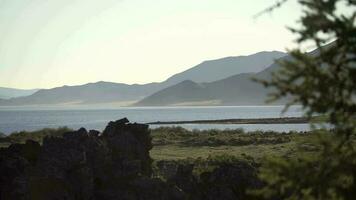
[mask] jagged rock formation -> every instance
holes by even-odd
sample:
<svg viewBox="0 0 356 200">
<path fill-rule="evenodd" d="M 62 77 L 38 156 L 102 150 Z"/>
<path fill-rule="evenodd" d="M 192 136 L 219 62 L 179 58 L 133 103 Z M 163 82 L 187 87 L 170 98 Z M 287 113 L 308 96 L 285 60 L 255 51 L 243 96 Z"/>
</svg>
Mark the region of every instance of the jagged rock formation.
<svg viewBox="0 0 356 200">
<path fill-rule="evenodd" d="M 168 179 L 169 183 L 178 187 L 185 192 L 189 199 L 202 200 L 218 200 L 222 199 L 226 200 L 253 199 L 253 197 L 248 193 L 248 189 L 257 189 L 262 187 L 263 183 L 258 179 L 256 167 L 246 162 L 239 162 L 235 163 L 229 163 L 223 164 L 210 172 L 204 172 L 198 177 L 194 176 L 193 173 L 194 166 L 192 164 L 180 165 L 176 168 L 176 174 Z"/>
<path fill-rule="evenodd" d="M 0 199 L 40 199 L 48 200 L 57 199 L 78 199 L 82 200 L 101 199 L 185 199 L 184 193 L 158 179 L 151 178 L 152 169 L 149 151 L 152 147 L 150 133 L 147 125 L 139 124 L 130 124 L 126 118 L 115 122 L 110 122 L 101 135 L 98 131 L 87 131 L 83 128 L 73 132 L 66 133 L 61 137 L 49 137 L 44 139 L 42 146 L 36 142 L 28 141 L 24 144 L 14 144 L 7 148 L 0 150 Z"/>
<path fill-rule="evenodd" d="M 0 200 L 63 200 L 157 200 L 177 200 L 190 199 L 195 200 L 250 199 L 246 193 L 246 188 L 259 188 L 261 184 L 257 177 L 257 171 L 255 167 L 243 162 L 222 165 L 209 172 L 204 172 L 199 176 L 193 175 L 194 164 L 186 164 L 157 162 L 157 166 L 167 177 L 167 183 L 157 178 L 153 178 L 152 161 L 149 155 L 149 151 L 152 147 L 150 132 L 147 125 L 131 123 L 125 118 L 114 122 L 110 122 L 102 133 L 94 130 L 87 131 L 83 127 L 77 131 L 65 133 L 60 137 L 46 137 L 42 144 L 29 140 L 24 144 L 13 144 L 7 148 L 0 149 Z"/>
<path fill-rule="evenodd" d="M 256 189 L 262 187 L 262 182 L 258 179 L 257 175 L 257 171 L 251 166 L 243 162 L 239 163 L 222 165 L 211 172 L 208 172 L 201 174 L 201 180 L 199 184 L 201 194 L 200 199 L 209 200 L 226 199 L 224 200 L 233 199 L 241 200 L 248 199 L 252 199 L 253 197 L 247 193 L 248 189 Z"/>
</svg>

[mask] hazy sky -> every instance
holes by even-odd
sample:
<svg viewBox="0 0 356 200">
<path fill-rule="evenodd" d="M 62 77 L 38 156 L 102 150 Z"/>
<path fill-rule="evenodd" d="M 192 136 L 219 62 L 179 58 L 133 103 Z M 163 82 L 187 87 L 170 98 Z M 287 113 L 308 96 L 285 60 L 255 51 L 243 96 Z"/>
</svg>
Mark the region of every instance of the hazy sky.
<svg viewBox="0 0 356 200">
<path fill-rule="evenodd" d="M 252 18 L 257 13 L 270 5 L 275 1 L 267 0 L 88 0 L 0 0 L 0 86 L 20 88 L 49 88 L 57 86 L 82 84 L 101 80 L 126 83 L 142 83 L 162 81 L 175 73 L 185 70 L 205 60 L 231 56 L 252 54 L 259 51 L 274 50 L 285 51 L 286 47 L 291 47 L 295 38 L 285 27 L 287 24 L 292 25 L 300 14 L 300 7 L 293 1 L 271 14 L 264 15 L 257 19 Z"/>
</svg>

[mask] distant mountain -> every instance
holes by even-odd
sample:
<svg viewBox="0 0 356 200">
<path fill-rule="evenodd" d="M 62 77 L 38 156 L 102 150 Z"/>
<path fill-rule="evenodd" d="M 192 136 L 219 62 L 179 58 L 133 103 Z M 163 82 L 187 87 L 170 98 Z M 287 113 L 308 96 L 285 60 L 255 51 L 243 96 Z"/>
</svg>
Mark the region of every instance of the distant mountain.
<svg viewBox="0 0 356 200">
<path fill-rule="evenodd" d="M 252 77 L 264 80 L 269 80 L 271 77 L 271 73 L 279 68 L 279 64 L 274 63 L 262 72 L 256 73 L 247 73 L 231 76 L 227 78 L 209 83 L 198 83 L 191 81 L 184 81 L 155 93 L 135 104 L 137 106 L 163 106 L 186 105 L 264 105 L 267 98 L 267 94 L 272 90 L 265 88 L 260 84 L 252 80 Z M 291 56 L 286 56 L 280 59 L 291 59 Z M 274 102 L 278 104 L 283 104 L 285 101 Z"/>
<path fill-rule="evenodd" d="M 243 73 L 231 76 L 227 78 L 209 83 L 199 83 L 191 81 L 184 81 L 172 86 L 159 91 L 147 97 L 135 104 L 137 106 L 158 106 L 181 105 L 264 105 L 267 98 L 267 94 L 271 92 L 272 88 L 266 88 L 262 85 L 252 80 L 252 78 L 263 80 L 271 80 L 271 74 L 279 69 L 279 62 L 275 62 L 262 71 L 257 73 Z M 289 60 L 294 59 L 288 55 L 278 59 L 281 60 Z M 284 104 L 287 99 L 283 99 L 273 103 L 277 104 Z M 307 54 L 311 55 L 315 55 L 320 51 L 317 49 Z M 333 46 L 333 42 L 324 46 L 323 48 L 329 48 Z"/>
<path fill-rule="evenodd" d="M 203 83 L 198 83 L 188 80 L 187 80 L 180 83 L 170 87 L 164 89 L 144 99 L 135 105 L 142 106 L 161 106 L 174 105 L 182 103 L 215 100 L 214 95 L 211 95 L 209 90 L 207 84 Z"/>
<path fill-rule="evenodd" d="M 262 52 L 247 56 L 231 57 L 208 61 L 206 61 L 190 69 L 175 75 L 163 82 L 159 83 L 153 83 L 141 85 L 135 84 L 131 85 L 118 83 L 106 82 L 99 82 L 76 86 L 66 86 L 49 89 L 44 89 L 36 91 L 32 94 L 28 94 L 28 96 L 22 95 L 23 97 L 14 98 L 6 100 L 0 100 L 0 106 L 33 105 L 75 104 L 82 104 L 115 103 L 119 105 L 127 105 L 134 102 L 139 101 L 159 91 L 171 86 L 183 81 L 185 82 L 173 87 L 177 94 L 171 94 L 168 100 L 172 99 L 171 103 L 175 101 L 179 102 L 186 100 L 194 101 L 200 99 L 212 99 L 206 94 L 200 94 L 201 87 L 205 87 L 210 84 L 199 84 L 194 82 L 209 82 L 228 77 L 229 76 L 249 72 L 258 72 L 265 69 L 278 58 L 286 54 L 285 53 L 274 51 L 272 52 Z"/>
<path fill-rule="evenodd" d="M 174 84 L 187 80 L 190 80 L 198 83 L 207 82 L 211 82 L 223 79 L 233 75 L 244 73 L 254 73 L 262 71 L 272 64 L 275 60 L 287 55 L 285 52 L 274 51 L 269 52 L 266 51 L 246 56 L 228 57 L 220 59 L 202 62 L 202 63 L 198 65 L 183 72 L 177 74 L 173 76 L 166 80 L 167 83 Z"/>
<path fill-rule="evenodd" d="M 39 90 L 37 89 L 29 89 L 31 90 L 18 89 L 10 88 L 0 87 L 0 98 L 3 99 L 7 99 L 30 95 Z"/>
<path fill-rule="evenodd" d="M 143 85 L 136 85 L 138 84 L 130 85 L 117 83 L 105 82 L 99 82 L 95 83 L 89 83 L 84 85 L 74 86 L 67 86 L 59 87 L 51 89 L 44 89 L 40 90 L 29 96 L 21 97 L 3 101 L 0 105 L 38 105 L 49 104 L 47 105 L 56 104 L 84 104 L 107 103 L 112 103 L 130 101 L 135 101 L 155 92 L 162 89 L 158 83 L 154 83 Z"/>
</svg>

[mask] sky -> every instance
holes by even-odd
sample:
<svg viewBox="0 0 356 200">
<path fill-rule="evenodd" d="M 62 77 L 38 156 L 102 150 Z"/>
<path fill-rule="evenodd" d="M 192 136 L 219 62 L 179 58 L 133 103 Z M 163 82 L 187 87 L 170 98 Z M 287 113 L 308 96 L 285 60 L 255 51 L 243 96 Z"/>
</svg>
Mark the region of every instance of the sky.
<svg viewBox="0 0 356 200">
<path fill-rule="evenodd" d="M 296 37 L 285 26 L 296 26 L 295 22 L 302 12 L 296 1 L 291 1 L 277 10 L 254 19 L 254 15 L 270 6 L 275 1 L 267 0 L 125 0 L 0 0 L 0 87 L 7 87 L 27 89 L 34 88 L 49 88 L 67 85 L 78 85 L 90 82 L 107 81 L 132 84 L 136 83 L 140 84 L 163 81 L 173 74 L 183 71 L 196 65 L 203 61 L 231 56 L 247 55 L 262 51 L 278 50 L 283 51 L 294 46 Z"/>
</svg>

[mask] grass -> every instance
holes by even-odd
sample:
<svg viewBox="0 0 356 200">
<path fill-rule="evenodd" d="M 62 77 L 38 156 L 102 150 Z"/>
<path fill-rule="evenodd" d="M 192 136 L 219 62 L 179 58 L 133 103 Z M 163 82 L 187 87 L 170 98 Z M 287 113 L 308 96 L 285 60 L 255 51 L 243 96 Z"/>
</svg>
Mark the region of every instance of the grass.
<svg viewBox="0 0 356 200">
<path fill-rule="evenodd" d="M 305 133 L 289 132 L 279 133 L 271 131 L 266 132 L 262 131 L 245 132 L 241 129 L 227 130 L 187 130 L 181 127 L 161 127 L 151 130 L 153 148 L 150 152 L 151 157 L 156 161 L 165 160 L 206 159 L 210 157 L 228 155 L 243 159 L 252 158 L 257 161 L 266 156 L 277 156 L 288 157 L 293 156 L 297 149 L 303 149 L 308 152 L 312 152 L 317 149 L 309 142 L 316 138 L 316 134 Z M 49 136 L 53 136 L 60 137 L 62 134 L 72 130 L 66 127 L 62 127 L 55 129 L 48 128 L 31 132 L 24 131 L 12 133 L 9 136 L 0 138 L 0 147 L 6 147 L 13 143 L 23 143 L 29 139 L 34 140 L 41 143 L 44 137 Z"/>
<path fill-rule="evenodd" d="M 270 156 L 279 156 L 288 157 L 293 155 L 297 149 L 303 148 L 307 151 L 313 151 L 316 149 L 308 146 L 310 141 L 317 136 L 315 135 L 302 132 L 300 133 L 295 132 L 279 133 L 271 131 L 265 132 L 261 131 L 247 132 L 247 133 L 240 129 L 230 130 L 209 130 L 201 131 L 197 130 L 189 131 L 180 127 L 163 127 L 152 130 L 153 142 L 154 146 L 150 153 L 154 160 L 178 160 L 188 158 L 196 159 L 201 158 L 207 158 L 210 156 L 232 155 L 241 158 L 251 157 L 257 160 L 259 160 L 267 155 Z"/>
<path fill-rule="evenodd" d="M 204 131 L 197 130 L 189 131 L 180 127 L 160 127 L 162 128 L 152 129 L 153 143 L 156 146 L 173 144 L 181 146 L 221 146 L 225 145 L 230 146 L 238 146 L 256 144 L 276 144 L 288 142 L 290 141 L 290 136 L 295 132 L 283 133 L 278 133 L 270 131 L 267 132 L 257 131 L 245 133 L 242 129 L 226 130 L 202 130 Z"/>
<path fill-rule="evenodd" d="M 173 175 L 179 164 L 193 164 L 194 168 L 193 173 L 198 176 L 204 172 L 210 171 L 224 163 L 240 163 L 241 161 L 258 167 L 266 157 L 277 157 L 292 158 L 301 153 L 306 155 L 315 156 L 319 149 L 314 141 L 318 140 L 318 134 L 307 132 L 297 132 L 279 133 L 271 131 L 266 132 L 262 131 L 245 132 L 241 129 L 229 130 L 208 130 L 202 131 L 196 130 L 190 131 L 180 127 L 163 127 L 152 130 L 153 149 L 149 152 L 154 161 L 153 165 L 155 176 L 165 179 Z"/>
<path fill-rule="evenodd" d="M 66 127 L 61 127 L 57 128 L 47 128 L 35 131 L 30 131 L 32 132 L 27 131 L 23 131 L 11 133 L 11 134 L 5 137 L 0 137 L 0 148 L 1 146 L 3 147 L 7 146 L 12 143 L 25 143 L 27 139 L 28 140 L 33 140 L 42 143 L 42 140 L 47 136 L 62 137 L 60 136 L 64 135 L 62 134 L 73 130 Z"/>
<path fill-rule="evenodd" d="M 150 155 L 153 159 L 153 170 L 155 176 L 164 179 L 171 176 L 176 171 L 178 164 L 194 164 L 194 174 L 199 176 L 202 172 L 211 171 L 222 163 L 246 161 L 254 164 L 259 165 L 265 157 L 269 157 L 273 156 L 290 158 L 301 152 L 313 155 L 318 151 L 318 147 L 316 147 L 314 141 L 318 138 L 317 134 L 301 132 L 297 132 L 279 133 L 271 131 L 260 131 L 246 132 L 241 129 L 227 130 L 194 130 L 190 131 L 180 127 L 160 127 L 162 128 L 151 129 L 153 147 L 150 152 Z M 0 137 L 0 147 L 6 147 L 13 143 L 24 143 L 29 139 L 42 143 L 42 140 L 47 136 L 61 137 L 64 133 L 72 130 L 65 127 L 54 129 L 48 128 L 31 132 L 23 131 L 13 133 L 5 137 Z"/>
</svg>

